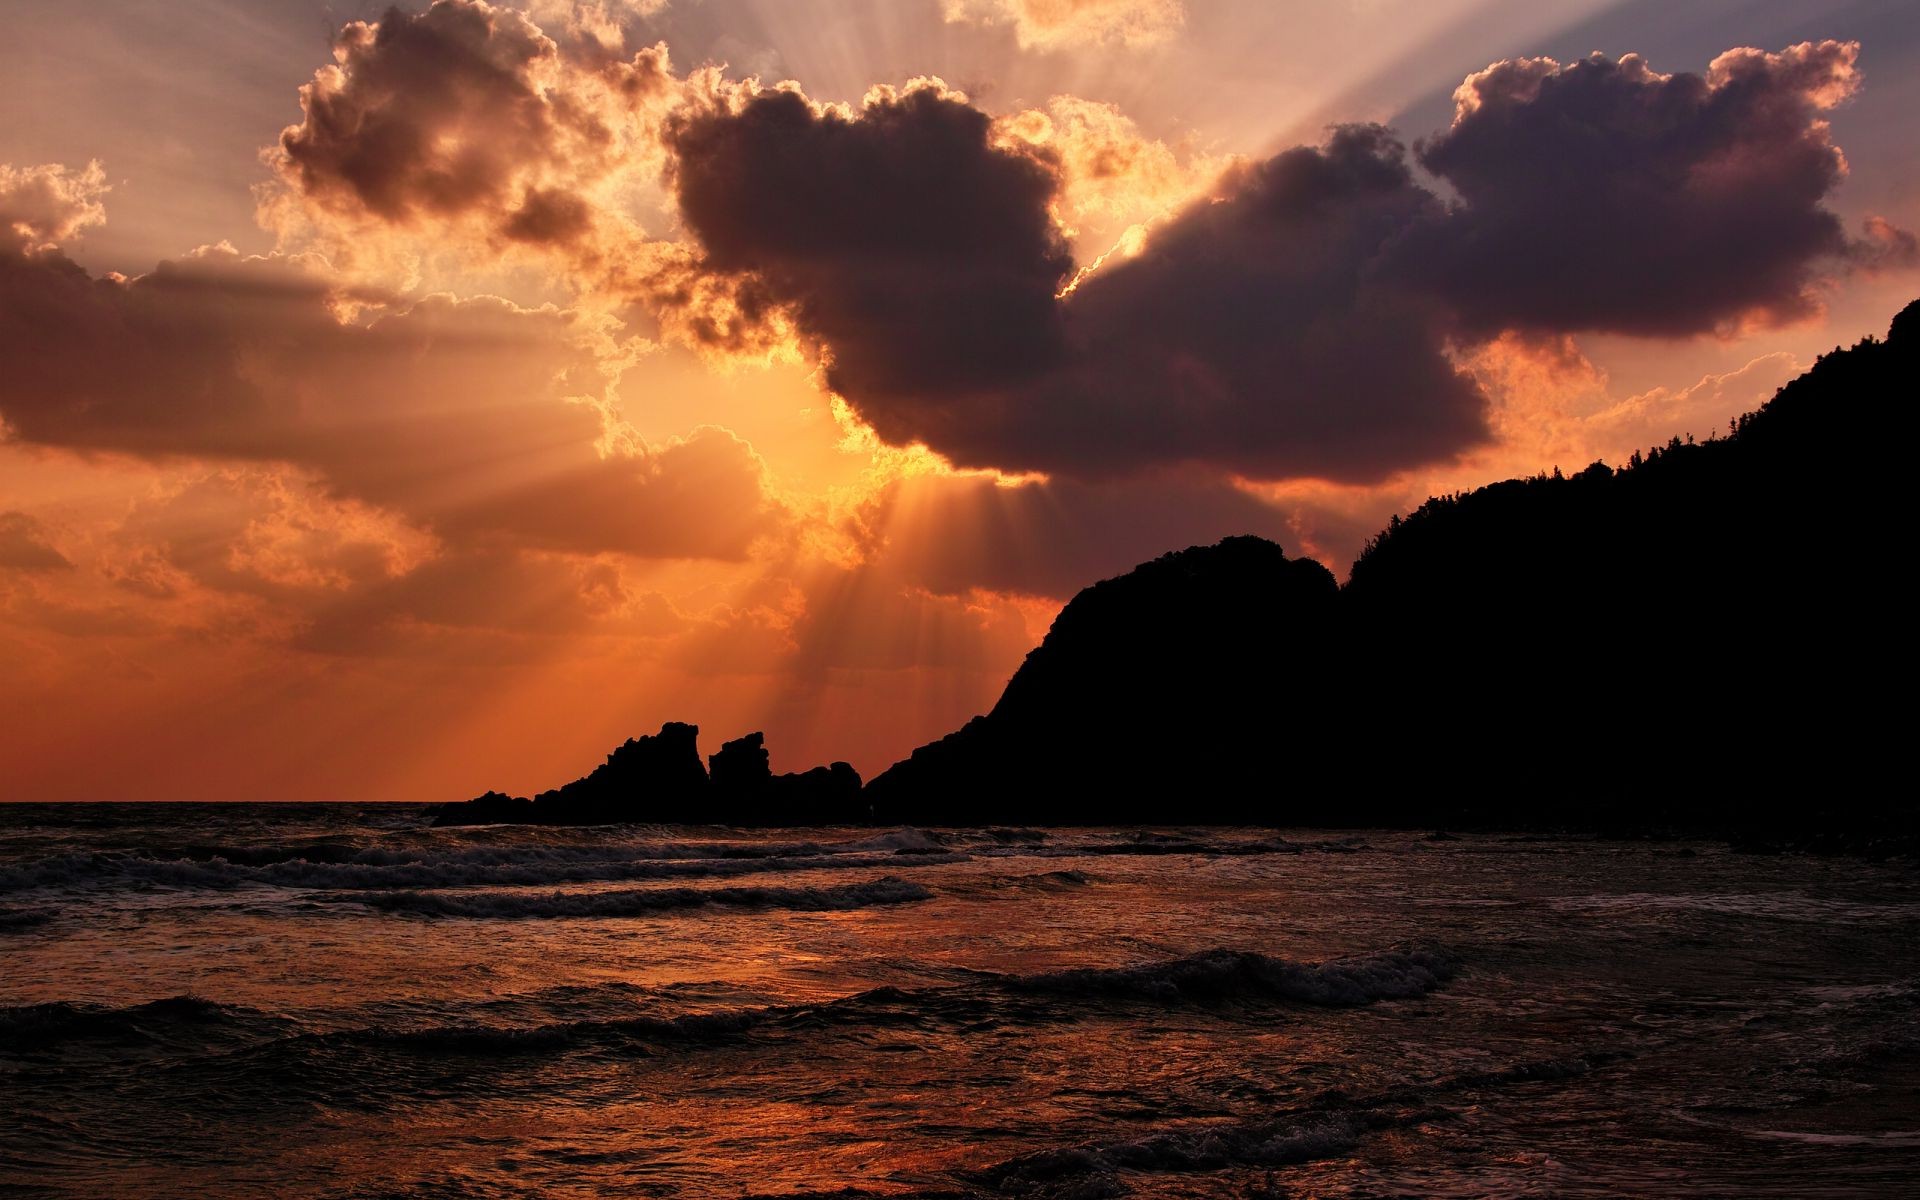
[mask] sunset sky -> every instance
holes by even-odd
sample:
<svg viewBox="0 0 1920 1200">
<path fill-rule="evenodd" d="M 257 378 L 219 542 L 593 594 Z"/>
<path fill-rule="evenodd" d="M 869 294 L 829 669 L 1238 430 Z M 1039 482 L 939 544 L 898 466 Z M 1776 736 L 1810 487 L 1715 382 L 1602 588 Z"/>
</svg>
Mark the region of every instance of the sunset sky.
<svg viewBox="0 0 1920 1200">
<path fill-rule="evenodd" d="M 622 739 L 675 719 L 700 724 L 703 748 L 764 728 L 776 771 L 844 758 L 869 775 L 985 708 L 1076 589 L 1170 549 L 1255 532 L 1343 571 L 1370 533 L 1430 495 L 1720 429 L 1826 350 L 1874 332 L 1920 290 L 1920 24 L 1907 0 L 540 0 L 382 5 L 293 0 L 9 4 L 0 120 L 0 799 L 461 799 L 490 787 L 528 793 L 582 774 Z"/>
</svg>

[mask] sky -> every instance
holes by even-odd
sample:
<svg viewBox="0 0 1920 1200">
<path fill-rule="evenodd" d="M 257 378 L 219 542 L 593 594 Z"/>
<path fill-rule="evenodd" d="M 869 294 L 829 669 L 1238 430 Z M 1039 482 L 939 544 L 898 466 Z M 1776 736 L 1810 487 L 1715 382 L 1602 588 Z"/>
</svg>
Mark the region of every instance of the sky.
<svg viewBox="0 0 1920 1200">
<path fill-rule="evenodd" d="M 0 131 L 0 800 L 450 800 L 495 788 L 526 794 L 586 773 L 617 742 L 677 719 L 701 725 L 703 746 L 764 729 L 776 771 L 846 758 L 868 776 L 984 710 L 1075 590 L 1168 550 L 1254 532 L 1343 572 L 1371 533 L 1427 496 L 1713 433 L 1832 348 L 1877 332 L 1920 288 L 1920 27 L 1904 0 L 1288 0 L 451 0 L 397 6 L 269 0 L 26 2 L 1 14 Z"/>
</svg>

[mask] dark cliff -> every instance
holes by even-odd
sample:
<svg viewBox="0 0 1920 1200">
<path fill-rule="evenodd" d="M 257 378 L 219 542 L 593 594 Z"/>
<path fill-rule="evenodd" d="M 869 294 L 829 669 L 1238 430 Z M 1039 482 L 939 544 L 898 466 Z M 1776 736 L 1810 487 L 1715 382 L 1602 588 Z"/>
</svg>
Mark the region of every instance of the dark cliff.
<svg viewBox="0 0 1920 1200">
<path fill-rule="evenodd" d="M 1234 819 L 1245 810 L 1249 795 L 1283 791 L 1305 732 L 1275 726 L 1275 696 L 1315 687 L 1329 668 L 1339 590 L 1331 574 L 1316 561 L 1288 559 L 1279 547 L 1260 538 L 1242 537 L 1174 553 L 1083 590 L 1063 609 L 1043 643 L 1029 655 L 992 711 L 938 742 L 922 747 L 868 786 L 878 819 L 932 822 L 1051 820 L 1110 822 Z"/>
<path fill-rule="evenodd" d="M 1726 431 L 1674 440 L 1615 469 L 1599 463 L 1433 499 L 1374 538 L 1340 588 L 1326 568 L 1252 536 L 1171 553 L 1076 595 L 988 713 L 896 764 L 864 789 L 848 764 L 774 777 L 759 733 L 727 743 L 702 766 L 692 725 L 627 742 L 589 776 L 529 801 L 495 793 L 443 809 L 436 823 L 641 821 L 792 825 L 868 820 L 927 823 L 1505 824 L 1570 828 L 1663 828 L 1759 834 L 1913 826 L 1903 702 L 1911 667 L 1904 521 L 1914 401 L 1920 398 L 1920 301 L 1896 316 L 1888 337 L 1834 352 Z"/>
<path fill-rule="evenodd" d="M 1829 354 L 1767 404 L 1712 437 L 1677 439 L 1615 470 L 1599 463 L 1432 500 L 1371 542 L 1340 590 L 1323 569 L 1256 538 L 1238 538 L 1169 555 L 1077 595 L 986 716 L 921 749 L 868 784 L 879 820 L 1081 822 L 1146 820 L 1358 824 L 1463 822 L 1735 828 L 1911 817 L 1905 795 L 1901 705 L 1911 659 L 1903 566 L 1912 540 L 1902 533 L 1913 404 L 1920 396 L 1920 302 L 1897 316 L 1888 337 Z"/>
</svg>

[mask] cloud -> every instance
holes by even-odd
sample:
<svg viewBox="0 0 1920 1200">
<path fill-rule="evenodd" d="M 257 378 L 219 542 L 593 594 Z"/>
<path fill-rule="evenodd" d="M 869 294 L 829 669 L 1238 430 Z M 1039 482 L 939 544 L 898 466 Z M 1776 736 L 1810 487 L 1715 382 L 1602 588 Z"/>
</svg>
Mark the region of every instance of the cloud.
<svg viewBox="0 0 1920 1200">
<path fill-rule="evenodd" d="M 404 574 L 434 554 L 434 541 L 391 516 L 360 502 L 329 498 L 320 488 L 279 468 L 231 467 L 202 471 L 163 485 L 134 505 L 113 536 L 117 543 L 134 551 L 114 567 L 119 581 L 130 590 L 149 595 L 175 595 L 182 580 L 213 590 L 288 602 L 314 592 L 344 592 Z"/>
<path fill-rule="evenodd" d="M 47 538 L 44 528 L 36 518 L 24 512 L 0 512 L 0 570 L 42 571 L 51 570 L 71 570 L 73 565 Z"/>
<path fill-rule="evenodd" d="M 1370 279 L 1381 249 L 1413 222 L 1440 217 L 1438 202 L 1413 182 L 1401 146 L 1376 127 L 1345 127 L 1323 149 L 1302 148 L 1228 174 L 1215 195 L 1164 224 L 1137 256 L 1090 275 L 1062 302 L 1071 267 L 1047 214 L 1060 182 L 1056 163 L 1045 149 L 992 144 L 986 116 L 949 91 L 928 86 L 874 94 L 858 115 L 812 105 L 793 91 L 762 93 L 737 111 L 704 112 L 673 134 L 680 206 L 713 271 L 751 274 L 823 349 L 827 382 L 889 443 L 923 442 L 961 465 L 1104 476 L 1190 461 L 1264 477 L 1298 474 L 1364 479 L 1454 452 L 1484 436 L 1479 392 L 1446 358 L 1443 315 Z"/>
<path fill-rule="evenodd" d="M 1001 141 L 1043 147 L 1057 158 L 1061 182 L 1052 210 L 1068 236 L 1079 238 L 1087 228 L 1122 226 L 1129 253 L 1137 250 L 1150 224 L 1204 194 L 1208 186 L 1237 159 L 1201 153 L 1185 142 L 1172 144 L 1143 135 L 1136 124 L 1116 106 L 1069 95 L 1053 96 L 1043 108 L 1028 109 L 999 119 L 995 124 Z M 1092 248 L 1105 252 L 1112 240 Z"/>
<path fill-rule="evenodd" d="M 1870 273 L 1913 268 L 1920 265 L 1920 236 L 1896 226 L 1882 216 L 1870 215 L 1864 219 L 1861 238 L 1851 245 L 1850 254 L 1856 265 Z"/>
<path fill-rule="evenodd" d="M 947 21 L 1011 26 L 1022 48 L 1054 49 L 1075 44 L 1120 44 L 1134 48 L 1162 42 L 1182 29 L 1187 15 L 1182 0 L 942 0 L 942 10 Z"/>
<path fill-rule="evenodd" d="M 514 656 L 514 647 L 500 643 L 526 638 L 578 637 L 598 632 L 659 636 L 675 631 L 684 621 L 657 594 L 631 595 L 613 564 L 579 558 L 494 549 L 473 549 L 444 554 L 404 574 L 350 592 L 316 608 L 312 622 L 296 641 L 302 650 L 341 655 L 431 654 L 451 639 L 459 655 Z"/>
<path fill-rule="evenodd" d="M 1338 126 L 1326 142 L 1229 169 L 1203 193 L 1093 267 L 1069 274 L 1062 223 L 1143 192 L 1193 195 L 1192 180 L 1109 110 L 1083 105 L 1018 114 L 997 123 L 936 81 L 874 92 L 858 111 L 810 102 L 795 89 L 738 90 L 669 122 L 668 146 L 682 219 L 700 248 L 688 268 L 725 282 L 724 338 L 785 322 L 820 355 L 826 382 L 888 444 L 925 444 L 957 465 L 1097 479 L 1197 464 L 1255 479 L 1372 483 L 1420 466 L 1454 461 L 1491 438 L 1487 397 L 1467 367 L 1476 347 L 1512 333 L 1537 341 L 1589 330 L 1681 338 L 1808 317 L 1836 272 L 1893 267 L 1914 257 L 1911 235 L 1877 219 L 1855 243 L 1823 203 L 1846 169 L 1823 116 L 1859 86 L 1853 42 L 1722 53 L 1704 75 L 1657 75 L 1638 57 L 1498 62 L 1461 85 L 1453 127 L 1416 147 L 1417 161 L 1453 191 L 1446 200 L 1416 179 L 1404 145 L 1380 126 Z"/>
<path fill-rule="evenodd" d="M 389 9 L 378 22 L 352 21 L 340 32 L 331 64 L 300 89 L 303 121 L 284 130 L 270 158 L 282 186 L 267 192 L 262 218 L 289 240 L 322 246 L 339 265 L 406 257 L 378 235 L 389 229 L 455 231 L 487 254 L 521 246 L 560 255 L 578 267 L 603 266 L 645 241 L 616 201 L 625 191 L 654 177 L 658 169 L 656 118 L 676 89 L 664 43 L 623 58 L 622 6 L 567 4 L 537 6 L 563 37 L 558 44 L 525 14 L 476 0 L 438 0 L 421 13 Z"/>
<path fill-rule="evenodd" d="M 1704 438 L 1723 431 L 1731 419 L 1756 408 L 1804 368 L 1791 353 L 1775 352 L 1758 356 L 1733 371 L 1709 374 L 1693 384 L 1679 389 L 1657 387 L 1622 400 L 1591 416 L 1586 430 L 1600 453 L 1621 457 L 1683 433 Z"/>
<path fill-rule="evenodd" d="M 776 529 L 781 514 L 762 492 L 762 465 L 743 443 L 716 429 L 657 445 L 643 444 L 619 417 L 610 391 L 623 365 L 620 348 L 599 319 L 551 307 L 528 309 L 497 299 L 436 296 L 375 312 L 364 324 L 337 317 L 339 294 L 302 263 L 280 258 L 246 259 L 218 249 L 166 264 L 135 280 L 94 279 L 60 255 L 0 255 L 0 355 L 10 367 L 0 382 L 0 412 L 15 440 L 88 452 L 116 451 L 139 456 L 283 463 L 311 471 L 329 493 L 389 510 L 443 537 L 463 541 L 587 553 L 611 551 L 641 556 L 742 558 L 753 540 Z"/>
<path fill-rule="evenodd" d="M 564 54 L 606 61 L 620 57 L 625 49 L 628 27 L 667 8 L 670 0 L 527 0 L 522 6 L 528 17 L 557 42 Z"/>
<path fill-rule="evenodd" d="M 1338 128 L 1324 147 L 1296 149 L 1228 174 L 1211 199 L 1197 202 L 1159 228 L 1139 253 L 1084 278 L 1060 307 L 1068 352 L 1056 367 L 989 403 L 965 429 L 921 428 L 920 436 L 958 461 L 1091 476 L 1117 475 L 1166 464 L 1202 463 L 1255 478 L 1311 477 L 1360 482 L 1455 454 L 1485 437 L 1483 395 L 1448 357 L 1446 313 L 1376 278 L 1376 265 L 1385 248 L 1409 226 L 1438 217 L 1435 199 L 1413 182 L 1401 145 L 1378 126 Z"/>
<path fill-rule="evenodd" d="M 56 163 L 22 168 L 0 162 L 0 253 L 41 251 L 69 242 L 87 228 L 101 224 L 106 217 L 102 198 L 109 189 L 102 165 L 96 161 L 77 171 Z"/>
<path fill-rule="evenodd" d="M 1839 219 L 1822 204 L 1847 171 L 1823 114 L 1851 97 L 1860 84 L 1856 42 L 1802 43 L 1778 53 L 1736 48 L 1714 58 L 1706 74 L 1657 74 L 1636 54 L 1613 60 L 1599 54 L 1565 66 L 1549 58 L 1507 59 L 1469 77 L 1455 93 L 1456 115 L 1451 128 L 1417 146 L 1420 163 L 1452 186 L 1459 200 L 1447 219 L 1412 230 L 1394 260 L 1401 275 L 1445 298 L 1469 331 L 1480 334 L 1515 328 L 1560 332 L 1597 331 L 1675 337 L 1802 319 L 1819 312 L 1823 272 L 1841 266 L 1852 251 Z M 1900 241 L 1890 226 L 1878 236 L 1882 245 Z"/>
<path fill-rule="evenodd" d="M 1060 351 L 1054 293 L 1072 270 L 1071 258 L 1046 209 L 1058 182 L 1050 156 L 995 146 L 990 117 L 934 81 L 899 90 L 875 89 L 857 113 L 814 104 L 793 90 L 762 91 L 678 116 L 667 135 L 680 211 L 701 249 L 700 265 L 708 274 L 751 278 L 762 306 L 783 305 L 806 332 L 828 346 L 827 382 L 858 405 L 890 441 L 912 440 L 915 427 L 944 417 L 953 398 L 996 387 L 1047 365 Z"/>
</svg>

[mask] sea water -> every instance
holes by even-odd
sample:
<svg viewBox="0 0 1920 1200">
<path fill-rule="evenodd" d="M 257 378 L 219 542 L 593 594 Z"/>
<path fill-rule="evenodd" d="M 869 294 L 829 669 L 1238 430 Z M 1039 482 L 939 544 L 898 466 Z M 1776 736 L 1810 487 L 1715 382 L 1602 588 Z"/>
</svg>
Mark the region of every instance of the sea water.
<svg viewBox="0 0 1920 1200">
<path fill-rule="evenodd" d="M 1363 831 L 1058 829 L 429 828 L 419 806 L 0 806 L 0 1195 L 40 1197 L 1171 1196 L 1853 1196 L 1914 1194 L 1920 1179 L 1920 878 L 1912 863 L 1740 853 L 1721 845 Z"/>
</svg>

